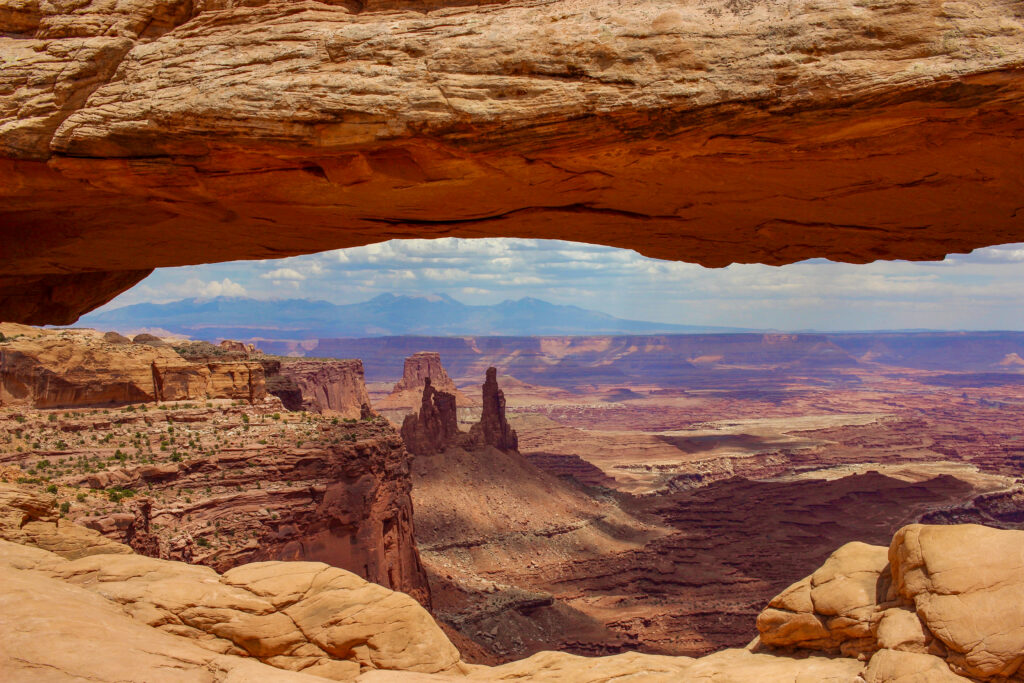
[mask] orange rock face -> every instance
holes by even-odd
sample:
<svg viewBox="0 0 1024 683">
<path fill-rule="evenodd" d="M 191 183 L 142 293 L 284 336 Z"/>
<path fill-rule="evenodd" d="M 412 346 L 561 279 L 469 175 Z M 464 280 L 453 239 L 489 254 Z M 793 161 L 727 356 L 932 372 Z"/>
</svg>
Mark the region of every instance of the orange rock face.
<svg viewBox="0 0 1024 683">
<path fill-rule="evenodd" d="M 21 4 L 0 12 L 0 241 L 5 270 L 0 280 L 0 319 L 65 323 L 123 290 L 155 266 L 276 257 L 404 237 L 507 236 L 567 239 L 633 248 L 652 256 L 720 266 L 733 262 L 785 263 L 816 256 L 854 262 L 886 258 L 929 259 L 985 245 L 1024 240 L 1024 181 L 1016 171 L 1024 148 L 1024 26 L 1018 4 L 984 0 L 967 8 L 921 0 L 827 3 L 713 2 L 667 7 L 652 0 L 530 3 L 445 8 L 446 2 L 370 4 L 355 12 L 343 3 L 191 3 L 178 0 L 135 0 L 111 9 L 94 1 L 74 6 Z"/>
<path fill-rule="evenodd" d="M 264 371 L 261 363 L 246 361 L 216 361 L 196 362 L 185 359 L 168 346 L 109 342 L 97 334 L 81 333 L 57 333 L 35 330 L 31 336 L 21 336 L 0 343 L 0 405 L 26 405 L 42 408 L 221 398 L 251 402 L 260 400 L 266 395 Z"/>
<path fill-rule="evenodd" d="M 358 360 L 347 359 L 326 362 L 318 361 L 290 361 L 281 364 L 280 373 L 282 377 L 292 380 L 301 392 L 303 408 L 314 412 L 339 415 L 351 419 L 358 419 L 364 413 L 364 406 L 369 410 L 370 402 L 366 387 L 362 362 Z"/>
</svg>

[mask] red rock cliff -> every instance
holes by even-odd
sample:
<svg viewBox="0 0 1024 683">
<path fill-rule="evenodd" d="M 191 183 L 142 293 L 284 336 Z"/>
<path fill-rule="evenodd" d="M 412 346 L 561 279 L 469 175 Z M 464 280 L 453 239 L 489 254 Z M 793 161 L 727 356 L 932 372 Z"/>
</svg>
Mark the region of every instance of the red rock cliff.
<svg viewBox="0 0 1024 683">
<path fill-rule="evenodd" d="M 271 413 L 272 407 L 224 407 L 120 413 L 113 424 L 110 416 L 87 413 L 60 420 L 61 430 L 95 431 L 95 423 L 119 440 L 132 439 L 148 454 L 110 462 L 114 465 L 71 470 L 55 480 L 107 492 L 115 487 L 138 492 L 120 502 L 109 502 L 105 496 L 89 498 L 91 509 L 77 512 L 76 520 L 147 555 L 208 565 L 222 571 L 240 564 L 262 560 L 317 560 L 352 571 L 375 583 L 407 593 L 429 606 L 429 591 L 414 539 L 409 455 L 395 430 L 383 419 L 334 424 L 330 418 Z M 81 455 L 107 458 L 110 450 L 99 445 L 59 454 L 76 461 Z M 33 429 L 34 417 L 13 427 Z"/>
<path fill-rule="evenodd" d="M 291 380 L 300 390 L 302 398 L 302 409 L 312 412 L 336 414 L 346 418 L 359 419 L 370 406 L 370 400 L 366 387 L 362 362 L 357 359 L 328 361 L 288 361 L 281 363 L 280 374 L 283 378 Z"/>
</svg>

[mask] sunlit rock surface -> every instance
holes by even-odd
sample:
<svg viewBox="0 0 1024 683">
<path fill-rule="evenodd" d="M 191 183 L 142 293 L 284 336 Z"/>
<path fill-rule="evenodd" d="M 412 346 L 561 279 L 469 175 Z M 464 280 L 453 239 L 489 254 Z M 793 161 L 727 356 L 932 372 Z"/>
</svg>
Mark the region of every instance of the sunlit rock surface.
<svg viewBox="0 0 1024 683">
<path fill-rule="evenodd" d="M 129 0 L 68 5 L 9 2 L 0 7 L 0 231 L 5 269 L 0 281 L 0 319 L 64 324 L 123 290 L 156 266 L 275 257 L 405 237 L 508 236 L 568 239 L 633 248 L 652 256 L 720 266 L 733 262 L 787 263 L 813 256 L 861 263 L 879 258 L 938 258 L 949 252 L 1024 239 L 1023 182 L 1016 169 L 1022 153 L 1022 18 L 1019 2 L 905 0 L 779 3 L 759 0 L 682 5 L 655 0 L 562 0 L 465 6 L 457 2 L 187 2 L 183 0 Z"/>
</svg>

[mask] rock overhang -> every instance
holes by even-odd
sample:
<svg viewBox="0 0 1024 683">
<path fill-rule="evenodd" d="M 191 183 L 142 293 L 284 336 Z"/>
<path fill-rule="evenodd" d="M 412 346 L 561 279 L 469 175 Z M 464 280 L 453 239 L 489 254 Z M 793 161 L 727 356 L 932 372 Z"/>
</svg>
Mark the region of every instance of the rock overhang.
<svg viewBox="0 0 1024 683">
<path fill-rule="evenodd" d="M 983 246 L 1024 240 L 1024 14 L 1014 2 L 966 3 L 902 0 L 785 5 L 766 2 L 693 4 L 568 0 L 461 7 L 337 6 L 311 1 L 185 10 L 173 1 L 127 3 L 117 15 L 61 30 L 70 15 L 0 16 L 0 56 L 15 66 L 0 77 L 0 258 L 0 320 L 66 324 L 140 280 L 154 267 L 285 256 L 401 238 L 456 236 L 554 238 L 631 248 L 649 256 L 723 266 L 733 262 L 788 263 L 816 256 L 857 263 L 881 259 L 933 259 Z"/>
</svg>

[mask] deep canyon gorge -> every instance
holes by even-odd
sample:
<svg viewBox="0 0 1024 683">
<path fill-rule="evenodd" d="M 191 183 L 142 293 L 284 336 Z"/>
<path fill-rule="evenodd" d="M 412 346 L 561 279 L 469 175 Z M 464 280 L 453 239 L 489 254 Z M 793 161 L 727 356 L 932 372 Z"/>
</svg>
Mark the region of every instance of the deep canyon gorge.
<svg viewBox="0 0 1024 683">
<path fill-rule="evenodd" d="M 824 339 L 811 335 L 686 336 L 691 362 L 665 337 L 546 341 L 516 367 L 532 379 L 564 377 L 558 369 L 530 375 L 528 368 L 552 368 L 551 353 L 576 368 L 573 384 L 553 387 L 479 369 L 525 341 L 477 342 L 475 359 L 455 360 L 451 375 L 436 351 L 396 356 L 393 342 L 372 359 L 373 378 L 389 353 L 393 382 L 366 383 L 362 361 L 270 356 L 252 344 L 196 342 L 80 330 L 56 331 L 6 324 L 0 344 L 1 463 L 16 508 L 33 489 L 56 497 L 53 506 L 37 502 L 13 539 L 59 552 L 71 527 L 90 532 L 86 554 L 114 549 L 228 571 L 266 561 L 322 562 L 412 597 L 432 614 L 442 635 L 469 665 L 507 666 L 544 650 L 613 658 L 636 652 L 681 663 L 729 648 L 742 648 L 777 613 L 764 608 L 799 576 L 811 574 L 839 547 L 852 541 L 884 546 L 904 525 L 977 523 L 1015 531 L 1024 521 L 1017 411 L 1024 390 L 1012 371 L 1017 336 L 990 335 L 971 357 L 948 350 L 959 342 L 942 336 Z M 790 634 L 760 648 L 872 654 L 878 626 L 868 624 L 854 636 L 822 636 L 809 646 Z M 56 530 L 26 520 L 54 515 Z M 899 353 L 911 367 L 890 365 Z M 308 659 L 287 666 L 321 666 Z M 640 383 L 639 367 L 654 373 Z"/>
</svg>

